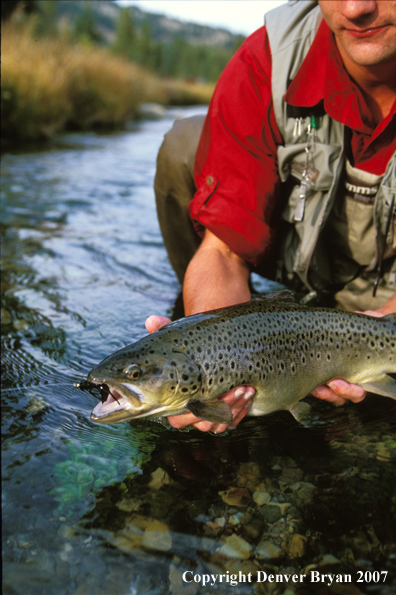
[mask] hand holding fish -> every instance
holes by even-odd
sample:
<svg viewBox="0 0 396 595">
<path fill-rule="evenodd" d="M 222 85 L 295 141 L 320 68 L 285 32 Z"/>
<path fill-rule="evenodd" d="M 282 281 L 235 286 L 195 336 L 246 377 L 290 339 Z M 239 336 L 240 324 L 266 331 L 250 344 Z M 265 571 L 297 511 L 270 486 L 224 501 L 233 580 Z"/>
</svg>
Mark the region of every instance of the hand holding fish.
<svg viewBox="0 0 396 595">
<path fill-rule="evenodd" d="M 230 425 L 224 424 L 218 424 L 200 419 L 191 413 L 184 414 L 177 416 L 170 416 L 168 419 L 170 424 L 174 427 L 179 429 L 191 425 L 195 428 L 204 431 L 211 431 L 215 433 L 221 433 L 229 429 L 234 429 L 247 414 L 251 406 L 255 390 L 253 386 L 240 386 L 226 393 L 221 399 L 229 405 L 231 409 L 233 417 L 233 421 Z M 164 317 L 152 315 L 148 318 L 145 323 L 147 331 L 152 334 L 171 321 Z"/>
<path fill-rule="evenodd" d="M 216 424 L 202 420 L 190 413 L 183 415 L 170 417 L 169 421 L 172 426 L 176 428 L 180 428 L 191 425 L 202 431 L 212 431 L 217 433 L 221 433 L 227 429 L 234 429 L 249 411 L 255 391 L 253 387 L 247 387 L 241 386 L 231 391 L 221 398 L 230 405 L 233 416 L 233 421 L 231 425 L 221 424 Z M 338 406 L 344 405 L 348 400 L 354 403 L 362 402 L 366 395 L 366 391 L 358 385 L 351 384 L 341 379 L 334 379 L 328 383 L 319 386 L 312 391 L 311 395 L 319 399 L 324 400 Z M 167 318 L 159 316 L 150 316 L 146 322 L 146 328 L 151 334 L 170 322 Z M 362 313 L 376 317 L 381 317 L 385 315 L 380 311 L 367 311 Z"/>
<path fill-rule="evenodd" d="M 249 411 L 255 391 L 254 387 L 248 386 L 240 386 L 225 394 L 221 399 L 225 401 L 231 408 L 233 419 L 231 425 L 223 424 L 216 424 L 198 418 L 191 413 L 176 416 L 172 416 L 168 418 L 171 425 L 176 428 L 182 428 L 188 425 L 192 425 L 197 429 L 204 431 L 211 431 L 217 433 L 221 433 L 228 429 L 234 429 Z M 329 383 L 321 385 L 312 391 L 311 395 L 322 400 L 324 400 L 338 406 L 345 404 L 348 400 L 357 403 L 365 399 L 366 392 L 361 386 L 349 383 L 341 379 L 333 379 Z M 171 321 L 167 318 L 153 315 L 146 320 L 146 328 L 149 333 L 155 332 Z M 383 313 L 375 313 L 374 315 L 381 317 Z M 371 311 L 365 314 L 373 315 Z"/>
<path fill-rule="evenodd" d="M 379 318 L 332 309 L 301 306 L 292 301 L 290 292 L 283 291 L 254 298 L 249 302 L 189 316 L 173 322 L 155 317 L 148 320 L 147 329 L 155 332 L 107 357 L 88 373 L 88 381 L 101 387 L 102 399 L 91 413 L 91 420 L 98 423 L 117 423 L 137 418 L 178 416 L 182 419 L 171 422 L 176 428 L 192 421 L 198 429 L 221 431 L 227 426 L 235 427 L 245 415 L 264 415 L 287 409 L 302 424 L 309 415 L 309 403 L 299 402 L 314 391 L 323 398 L 333 400 L 332 392 L 349 400 L 362 400 L 366 391 L 396 399 L 396 382 L 391 375 L 396 373 L 396 313 Z M 256 391 L 252 400 L 253 386 Z"/>
</svg>

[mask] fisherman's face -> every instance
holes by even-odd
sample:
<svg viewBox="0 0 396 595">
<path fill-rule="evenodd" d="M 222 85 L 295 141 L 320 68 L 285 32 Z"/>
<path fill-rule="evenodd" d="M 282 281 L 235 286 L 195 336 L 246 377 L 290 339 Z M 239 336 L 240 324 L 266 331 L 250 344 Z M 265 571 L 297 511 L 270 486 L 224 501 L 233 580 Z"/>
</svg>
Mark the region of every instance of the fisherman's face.
<svg viewBox="0 0 396 595">
<path fill-rule="evenodd" d="M 367 67 L 389 63 L 395 63 L 396 59 L 396 0 L 318 0 L 323 16 L 329 27 L 333 32 L 336 38 L 337 45 L 344 62 L 349 60 L 358 65 Z"/>
</svg>

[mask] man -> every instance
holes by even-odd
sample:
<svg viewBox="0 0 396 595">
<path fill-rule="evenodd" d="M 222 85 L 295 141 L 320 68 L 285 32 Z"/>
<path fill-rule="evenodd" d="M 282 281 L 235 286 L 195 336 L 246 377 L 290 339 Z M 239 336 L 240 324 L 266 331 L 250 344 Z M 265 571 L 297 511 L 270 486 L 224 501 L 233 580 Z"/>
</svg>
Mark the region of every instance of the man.
<svg viewBox="0 0 396 595">
<path fill-rule="evenodd" d="M 249 276 L 252 269 L 281 281 L 327 304 L 380 316 L 396 310 L 396 234 L 395 223 L 396 177 L 396 0 L 296 0 L 266 14 L 266 25 L 248 38 L 226 68 L 218 84 L 196 149 L 203 122 L 198 119 L 177 123 L 165 139 L 158 158 L 156 189 L 158 214 L 169 257 L 182 283 L 186 315 L 250 300 Z M 313 395 L 340 405 L 347 400 L 358 402 L 366 396 L 362 388 L 337 379 L 314 390 Z M 240 387 L 223 397 L 231 405 L 234 416 L 231 427 L 235 427 L 248 411 L 254 388 Z M 201 430 L 223 431 L 226 427 L 198 420 L 190 414 L 170 419 L 176 428 L 191 423 Z M 164 318 L 150 317 L 145 324 L 151 333 L 164 324 Z M 187 205 L 194 227 L 187 216 Z"/>
</svg>

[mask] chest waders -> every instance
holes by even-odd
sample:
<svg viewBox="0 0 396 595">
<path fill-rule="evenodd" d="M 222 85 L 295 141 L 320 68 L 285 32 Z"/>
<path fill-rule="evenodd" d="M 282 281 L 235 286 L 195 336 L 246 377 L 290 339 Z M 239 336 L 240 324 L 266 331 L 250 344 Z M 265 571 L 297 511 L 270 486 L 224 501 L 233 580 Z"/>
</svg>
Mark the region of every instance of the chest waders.
<svg viewBox="0 0 396 595">
<path fill-rule="evenodd" d="M 278 235 L 279 240 L 261 273 L 268 278 L 275 279 L 304 292 L 308 296 L 317 295 L 323 303 L 334 301 L 346 309 L 375 309 L 387 300 L 395 290 L 396 281 L 395 258 L 387 258 L 382 262 L 381 279 L 376 298 L 372 298 L 373 288 L 381 262 L 382 251 L 396 246 L 396 233 L 394 222 L 394 209 L 396 194 L 396 155 L 392 158 L 380 183 L 373 208 L 375 231 L 375 258 L 366 269 L 352 264 L 349 270 L 341 269 L 334 260 L 325 226 L 336 200 L 345 190 L 343 185 L 347 150 L 349 146 L 348 129 L 328 116 L 320 105 L 313 108 L 293 108 L 284 102 L 283 98 L 291 81 L 297 73 L 314 39 L 321 14 L 317 3 L 311 0 L 290 3 L 266 14 L 266 22 L 273 58 L 273 72 L 272 91 L 276 119 L 285 143 L 278 148 L 279 171 L 285 203 Z M 193 169 L 196 151 L 203 124 L 204 117 L 197 116 L 177 121 L 166 135 L 158 154 L 155 187 L 157 210 L 161 230 L 170 261 L 181 284 L 187 267 L 201 241 L 188 216 L 187 207 L 195 192 Z M 314 127 L 313 142 L 309 143 L 308 133 Z"/>
<path fill-rule="evenodd" d="M 307 0 L 288 4 L 266 14 L 265 18 L 272 56 L 272 93 L 276 121 L 285 143 L 278 147 L 278 163 L 283 195 L 287 197 L 287 204 L 282 214 L 282 222 L 276 256 L 277 262 L 277 279 L 302 291 L 309 291 L 307 297 L 318 295 L 322 301 L 330 301 L 344 287 L 347 277 L 356 296 L 346 300 L 340 299 L 340 305 L 351 308 L 359 307 L 359 298 L 363 299 L 365 309 L 378 307 L 392 295 L 396 286 L 395 256 L 382 260 L 388 246 L 395 248 L 394 228 L 396 191 L 396 154 L 390 161 L 380 183 L 373 209 L 373 224 L 375 228 L 375 256 L 372 262 L 364 268 L 351 262 L 349 272 L 343 268 L 342 276 L 337 276 L 337 269 L 332 262 L 331 240 L 324 232 L 329 215 L 337 197 L 344 191 L 346 157 L 350 142 L 348 129 L 328 116 L 321 105 L 300 108 L 287 105 L 283 99 L 289 85 L 297 73 L 313 42 L 321 17 L 320 9 L 315 0 Z M 367 292 L 373 293 L 376 278 L 377 282 L 377 298 L 370 296 L 369 305 Z"/>
</svg>

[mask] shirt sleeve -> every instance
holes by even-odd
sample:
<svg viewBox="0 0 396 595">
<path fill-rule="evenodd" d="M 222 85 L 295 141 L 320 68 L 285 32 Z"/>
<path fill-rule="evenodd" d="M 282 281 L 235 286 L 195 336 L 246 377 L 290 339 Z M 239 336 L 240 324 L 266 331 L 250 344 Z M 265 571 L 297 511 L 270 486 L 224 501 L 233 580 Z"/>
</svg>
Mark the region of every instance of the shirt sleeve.
<svg viewBox="0 0 396 595">
<path fill-rule="evenodd" d="M 248 38 L 228 64 L 220 78 L 210 105 L 197 151 L 194 174 L 197 191 L 189 206 L 189 212 L 199 233 L 208 228 L 246 262 L 253 266 L 259 265 L 273 243 L 276 221 L 279 216 L 280 181 L 278 172 L 277 145 L 284 143 L 276 124 L 272 103 L 271 84 L 271 56 L 266 29 L 262 27 Z"/>
</svg>

